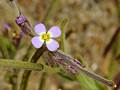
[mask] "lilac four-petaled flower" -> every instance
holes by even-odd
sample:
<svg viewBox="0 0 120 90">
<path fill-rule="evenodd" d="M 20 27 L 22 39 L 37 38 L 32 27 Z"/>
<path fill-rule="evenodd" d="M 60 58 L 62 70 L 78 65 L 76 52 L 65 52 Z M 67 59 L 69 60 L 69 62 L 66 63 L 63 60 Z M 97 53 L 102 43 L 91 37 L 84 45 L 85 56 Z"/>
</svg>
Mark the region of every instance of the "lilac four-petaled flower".
<svg viewBox="0 0 120 90">
<path fill-rule="evenodd" d="M 34 29 L 36 34 L 36 36 L 31 39 L 33 40 L 31 40 L 34 47 L 37 48 L 41 48 L 43 44 L 45 44 L 49 51 L 56 51 L 59 47 L 59 43 L 55 40 L 52 38 L 56 38 L 60 36 L 61 35 L 61 31 L 59 27 L 58 26 L 54 26 L 52 27 L 47 31 L 46 32 L 46 28 L 44 24 L 40 23 L 40 24 L 35 25 Z"/>
</svg>

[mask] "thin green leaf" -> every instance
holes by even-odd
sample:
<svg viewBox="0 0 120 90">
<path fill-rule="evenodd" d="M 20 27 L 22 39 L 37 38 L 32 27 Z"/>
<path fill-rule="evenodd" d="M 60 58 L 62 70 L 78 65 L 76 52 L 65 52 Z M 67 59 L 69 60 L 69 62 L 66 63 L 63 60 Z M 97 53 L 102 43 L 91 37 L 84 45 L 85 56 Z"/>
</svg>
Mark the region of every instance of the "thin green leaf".
<svg viewBox="0 0 120 90">
<path fill-rule="evenodd" d="M 7 39 L 1 36 L 0 38 L 1 44 L 0 43 L 0 48 L 3 58 L 9 58 L 9 54 L 7 49 L 7 45 L 8 41 Z"/>
<path fill-rule="evenodd" d="M 77 76 L 77 80 L 79 81 L 81 87 L 85 90 L 100 90 L 97 86 L 93 79 L 92 79 L 88 77 L 82 73 L 79 73 L 81 74 Z"/>
</svg>

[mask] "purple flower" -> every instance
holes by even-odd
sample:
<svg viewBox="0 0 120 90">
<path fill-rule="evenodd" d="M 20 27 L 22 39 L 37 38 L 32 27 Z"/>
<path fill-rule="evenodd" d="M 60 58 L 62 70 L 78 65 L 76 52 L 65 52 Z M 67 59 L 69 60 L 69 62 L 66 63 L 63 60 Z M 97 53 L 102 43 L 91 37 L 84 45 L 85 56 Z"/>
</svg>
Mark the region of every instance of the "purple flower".
<svg viewBox="0 0 120 90">
<path fill-rule="evenodd" d="M 16 23 L 21 29 L 24 33 L 30 36 L 33 36 L 32 27 L 28 20 L 26 16 L 25 16 L 20 12 L 18 17 L 15 19 Z"/>
<path fill-rule="evenodd" d="M 17 17 L 16 22 L 19 26 L 22 26 L 26 21 L 27 23 L 27 19 L 21 12 L 20 15 Z"/>
<path fill-rule="evenodd" d="M 59 27 L 58 26 L 54 26 L 52 27 L 47 31 L 46 32 L 46 28 L 44 24 L 40 23 L 40 24 L 35 25 L 34 29 L 36 34 L 38 34 L 36 36 L 32 38 L 32 43 L 35 48 L 41 48 L 43 44 L 47 44 L 46 45 L 49 51 L 54 51 L 58 49 L 59 47 L 59 43 L 55 40 L 52 38 L 56 38 L 60 36 L 61 35 L 61 31 Z"/>
</svg>

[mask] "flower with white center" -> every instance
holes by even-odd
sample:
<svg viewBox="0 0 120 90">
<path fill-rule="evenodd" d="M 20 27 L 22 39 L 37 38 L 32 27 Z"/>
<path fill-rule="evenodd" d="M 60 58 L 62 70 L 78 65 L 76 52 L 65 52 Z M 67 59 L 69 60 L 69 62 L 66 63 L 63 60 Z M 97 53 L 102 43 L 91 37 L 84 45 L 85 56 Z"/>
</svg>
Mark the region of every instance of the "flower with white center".
<svg viewBox="0 0 120 90">
<path fill-rule="evenodd" d="M 54 26 L 52 27 L 47 31 L 46 32 L 46 28 L 44 24 L 40 23 L 40 24 L 35 25 L 34 29 L 36 34 L 38 34 L 36 36 L 31 39 L 33 40 L 31 40 L 34 47 L 37 48 L 41 48 L 43 44 L 45 44 L 49 51 L 54 51 L 58 49 L 59 47 L 59 43 L 55 40 L 52 38 L 56 38 L 60 36 L 61 35 L 61 31 L 59 27 L 58 26 Z"/>
</svg>

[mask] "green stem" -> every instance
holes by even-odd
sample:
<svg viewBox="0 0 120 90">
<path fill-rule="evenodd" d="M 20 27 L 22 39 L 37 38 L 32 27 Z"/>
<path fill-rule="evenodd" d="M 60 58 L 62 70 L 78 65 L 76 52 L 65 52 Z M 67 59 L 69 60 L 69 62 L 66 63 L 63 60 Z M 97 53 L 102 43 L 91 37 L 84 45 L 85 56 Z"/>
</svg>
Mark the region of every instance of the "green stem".
<svg viewBox="0 0 120 90">
<path fill-rule="evenodd" d="M 61 44 L 60 47 L 61 45 L 61 50 L 65 52 L 66 51 L 65 48 L 65 28 L 68 22 L 68 18 L 66 18 L 62 20 L 61 25 L 62 34 L 61 37 Z"/>
<path fill-rule="evenodd" d="M 43 20 L 47 27 L 49 20 L 50 20 L 52 16 L 54 11 L 55 11 L 56 7 L 55 7 L 59 0 L 52 0 L 52 1 L 48 9 L 44 18 L 43 19 Z"/>
<path fill-rule="evenodd" d="M 19 69 L 32 70 L 37 70 L 41 71 L 43 68 L 44 67 L 40 64 L 35 64 L 33 63 L 20 61 L 7 59 L 0 59 L 0 67 L 4 67 L 8 68 Z"/>
<path fill-rule="evenodd" d="M 27 85 L 31 72 L 32 71 L 27 70 L 25 71 L 24 72 L 22 78 L 22 80 L 20 84 L 20 90 L 26 90 L 27 89 Z M 37 61 L 42 55 L 45 50 L 44 48 L 39 48 L 34 54 L 30 60 L 30 62 L 34 63 L 38 62 Z"/>
<path fill-rule="evenodd" d="M 30 45 L 27 50 L 27 52 L 23 58 L 23 61 L 28 61 L 31 56 L 33 52 L 33 47 L 34 46 Z"/>
</svg>

